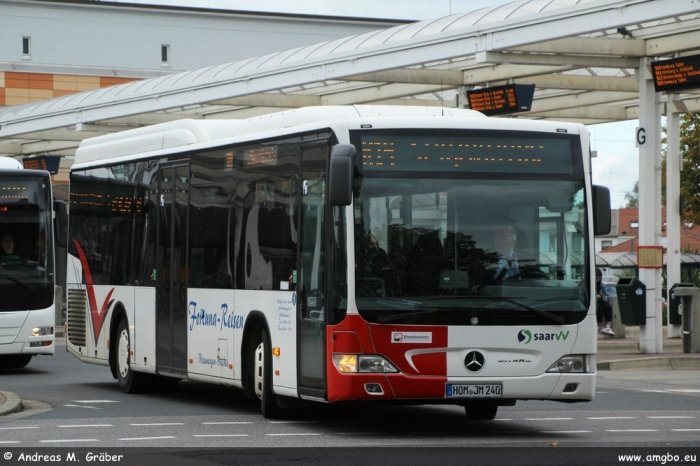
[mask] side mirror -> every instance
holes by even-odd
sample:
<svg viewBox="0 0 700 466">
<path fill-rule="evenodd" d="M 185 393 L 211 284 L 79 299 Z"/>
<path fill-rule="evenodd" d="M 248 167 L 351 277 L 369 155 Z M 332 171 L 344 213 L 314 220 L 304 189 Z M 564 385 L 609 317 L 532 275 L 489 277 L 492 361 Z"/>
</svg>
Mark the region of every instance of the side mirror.
<svg viewBox="0 0 700 466">
<path fill-rule="evenodd" d="M 611 225 L 610 190 L 606 187 L 594 185 L 592 187 L 593 213 L 594 235 L 606 235 L 610 233 Z"/>
<path fill-rule="evenodd" d="M 66 247 L 67 243 L 68 221 L 68 215 L 65 202 L 61 200 L 54 200 L 54 210 L 56 214 L 55 229 L 55 242 L 58 247 Z"/>
<path fill-rule="evenodd" d="M 338 144 L 332 148 L 330 160 L 329 193 L 331 206 L 347 206 L 352 203 L 353 191 L 353 178 L 355 162 L 357 155 L 355 147 L 351 144 Z"/>
</svg>

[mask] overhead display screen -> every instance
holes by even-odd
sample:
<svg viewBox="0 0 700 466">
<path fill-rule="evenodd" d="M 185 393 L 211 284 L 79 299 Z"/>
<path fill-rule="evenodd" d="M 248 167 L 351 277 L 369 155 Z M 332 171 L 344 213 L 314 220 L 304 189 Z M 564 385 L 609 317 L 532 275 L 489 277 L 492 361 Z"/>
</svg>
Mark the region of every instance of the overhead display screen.
<svg viewBox="0 0 700 466">
<path fill-rule="evenodd" d="M 565 175 L 573 174 L 578 164 L 573 162 L 581 157 L 573 152 L 577 139 L 565 135 L 547 137 L 540 134 L 525 134 L 498 132 L 491 135 L 473 133 L 460 135 L 452 133 L 441 134 L 437 131 L 423 132 L 415 130 L 402 134 L 395 132 L 371 131 L 361 132 L 359 143 L 361 148 L 363 168 L 366 172 L 385 171 L 395 172 L 410 171 L 418 173 L 433 172 L 443 172 L 560 174 Z"/>
<path fill-rule="evenodd" d="M 651 65 L 655 89 L 658 92 L 672 92 L 700 88 L 700 55 L 690 56 L 666 60 L 656 61 L 652 62 Z"/>
<path fill-rule="evenodd" d="M 60 161 L 60 156 L 50 156 L 43 155 L 39 156 L 36 156 L 25 158 L 22 161 L 24 169 L 39 170 L 43 170 L 48 171 L 52 174 L 57 174 L 59 169 Z"/>
<path fill-rule="evenodd" d="M 509 85 L 497 86 L 475 90 L 467 91 L 467 95 L 471 109 L 481 112 L 487 115 L 498 115 L 526 111 L 530 111 L 534 94 L 535 85 L 508 84 Z"/>
</svg>

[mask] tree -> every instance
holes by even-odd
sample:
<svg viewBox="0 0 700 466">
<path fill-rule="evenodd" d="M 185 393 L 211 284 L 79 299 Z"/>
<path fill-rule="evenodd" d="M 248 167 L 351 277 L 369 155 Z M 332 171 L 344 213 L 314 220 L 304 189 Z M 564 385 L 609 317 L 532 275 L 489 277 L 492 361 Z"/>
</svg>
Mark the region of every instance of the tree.
<svg viewBox="0 0 700 466">
<path fill-rule="evenodd" d="M 683 209 L 681 215 L 683 221 L 695 223 L 700 222 L 700 180 L 700 133 L 700 113 L 685 113 L 680 120 L 680 138 L 679 145 L 683 166 L 680 176 L 680 191 L 683 202 Z M 666 204 L 666 158 L 667 154 L 666 147 L 667 135 L 663 136 L 662 143 L 663 150 L 662 155 L 662 202 Z M 662 131 L 666 133 L 666 127 Z"/>
<path fill-rule="evenodd" d="M 634 186 L 632 192 L 626 192 L 625 197 L 626 205 L 623 207 L 630 208 L 639 208 L 639 181 L 637 181 Z"/>
</svg>

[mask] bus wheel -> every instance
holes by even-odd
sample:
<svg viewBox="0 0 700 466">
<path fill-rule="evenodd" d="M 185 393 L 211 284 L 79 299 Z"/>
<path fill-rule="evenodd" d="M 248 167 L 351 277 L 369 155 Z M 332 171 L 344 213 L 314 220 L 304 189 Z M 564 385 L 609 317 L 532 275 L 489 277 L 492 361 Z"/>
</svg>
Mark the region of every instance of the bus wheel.
<svg viewBox="0 0 700 466">
<path fill-rule="evenodd" d="M 484 406 L 465 406 L 466 415 L 468 420 L 492 420 L 496 417 L 498 406 L 494 405 L 488 405 Z"/>
<path fill-rule="evenodd" d="M 0 368 L 12 369 L 16 369 L 23 368 L 31 361 L 32 355 L 12 355 L 10 356 L 4 356 L 0 357 Z"/>
<path fill-rule="evenodd" d="M 270 339 L 266 331 L 262 331 L 262 340 L 255 350 L 254 361 L 254 379 L 255 393 L 261 402 L 261 409 L 262 413 L 265 418 L 273 418 L 279 414 L 279 408 L 277 402 L 277 397 L 272 391 L 272 359 Z"/>
<path fill-rule="evenodd" d="M 136 373 L 131 370 L 129 361 L 130 359 L 130 338 L 128 326 L 125 319 L 121 319 L 119 324 L 117 334 L 117 353 L 116 357 L 117 365 L 117 377 L 120 389 L 125 393 L 138 393 L 142 391 L 144 387 L 145 375 L 147 374 Z"/>
</svg>

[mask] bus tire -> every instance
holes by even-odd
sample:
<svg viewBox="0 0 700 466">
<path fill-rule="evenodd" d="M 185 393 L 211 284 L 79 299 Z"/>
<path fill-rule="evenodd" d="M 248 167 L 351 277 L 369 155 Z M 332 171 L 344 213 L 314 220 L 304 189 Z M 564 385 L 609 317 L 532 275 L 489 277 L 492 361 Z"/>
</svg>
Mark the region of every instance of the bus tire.
<svg viewBox="0 0 700 466">
<path fill-rule="evenodd" d="M 4 356 L 0 357 L 0 368 L 11 369 L 15 369 L 24 368 L 31 361 L 32 355 L 22 355 L 18 355 Z"/>
<path fill-rule="evenodd" d="M 144 390 L 147 374 L 137 373 L 131 370 L 130 365 L 130 337 L 129 330 L 126 319 L 121 319 L 118 326 L 117 335 L 117 352 L 116 356 L 117 376 L 120 390 L 125 393 L 140 393 Z"/>
<path fill-rule="evenodd" d="M 270 342 L 270 338 L 267 331 L 263 330 L 261 340 L 254 353 L 254 382 L 255 392 L 261 403 L 261 412 L 265 418 L 275 418 L 279 413 L 279 407 L 277 401 L 277 397 L 272 390 L 272 350 Z"/>
<path fill-rule="evenodd" d="M 491 420 L 495 419 L 498 410 L 498 406 L 494 405 L 483 405 L 481 406 L 465 406 L 466 415 L 468 420 Z"/>
</svg>

